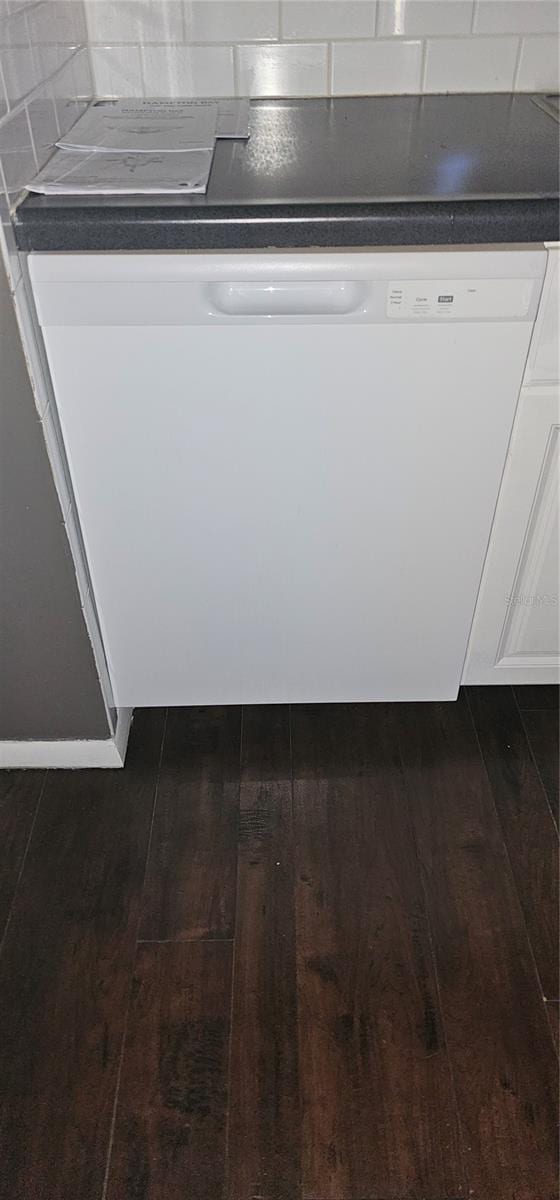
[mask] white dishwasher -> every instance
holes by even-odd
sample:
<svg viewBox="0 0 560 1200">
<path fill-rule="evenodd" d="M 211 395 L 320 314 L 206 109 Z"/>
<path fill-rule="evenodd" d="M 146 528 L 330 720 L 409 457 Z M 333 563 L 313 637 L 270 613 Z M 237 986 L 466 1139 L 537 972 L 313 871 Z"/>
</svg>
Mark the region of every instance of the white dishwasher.
<svg viewBox="0 0 560 1200">
<path fill-rule="evenodd" d="M 546 263 L 544 250 L 30 255 L 30 267 L 116 700 L 122 706 L 198 704 L 448 699 L 456 697 L 498 491 Z"/>
</svg>

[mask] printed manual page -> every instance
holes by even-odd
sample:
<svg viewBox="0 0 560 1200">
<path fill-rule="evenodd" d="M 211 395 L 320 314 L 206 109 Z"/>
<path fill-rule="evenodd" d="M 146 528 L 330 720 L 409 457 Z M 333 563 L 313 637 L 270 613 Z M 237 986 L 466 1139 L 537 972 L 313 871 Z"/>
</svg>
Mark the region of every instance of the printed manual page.
<svg viewBox="0 0 560 1200">
<path fill-rule="evenodd" d="M 133 153 L 94 151 L 58 150 L 28 186 L 29 190 L 46 194 L 72 195 L 84 193 L 104 195 L 121 194 L 182 194 L 205 193 L 212 164 L 213 144 L 210 148 L 196 149 L 173 153 Z"/>
<path fill-rule="evenodd" d="M 193 148 L 210 146 L 215 138 L 247 138 L 249 131 L 249 101 L 232 99 L 224 100 L 200 99 L 186 100 L 164 99 L 146 100 L 122 100 L 98 101 L 93 103 L 72 128 L 57 144 L 60 148 L 82 150 L 120 150 L 140 153 L 153 151 L 180 152 Z"/>
</svg>

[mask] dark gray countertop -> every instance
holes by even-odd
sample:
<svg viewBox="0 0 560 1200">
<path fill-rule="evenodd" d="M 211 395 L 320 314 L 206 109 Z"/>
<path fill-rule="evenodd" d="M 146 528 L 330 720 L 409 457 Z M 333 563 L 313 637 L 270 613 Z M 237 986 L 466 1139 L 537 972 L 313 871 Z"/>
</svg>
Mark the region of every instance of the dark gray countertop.
<svg viewBox="0 0 560 1200">
<path fill-rule="evenodd" d="M 207 195 L 187 197 L 60 197 L 28 196 L 16 211 L 15 224 L 19 248 L 26 251 L 221 249 L 268 247 L 467 244 L 494 242 L 529 242 L 559 239 L 558 191 L 559 127 L 551 114 L 526 95 L 455 95 L 447 96 L 271 100 L 254 101 L 251 107 L 251 137 L 247 142 L 218 140 Z"/>
</svg>

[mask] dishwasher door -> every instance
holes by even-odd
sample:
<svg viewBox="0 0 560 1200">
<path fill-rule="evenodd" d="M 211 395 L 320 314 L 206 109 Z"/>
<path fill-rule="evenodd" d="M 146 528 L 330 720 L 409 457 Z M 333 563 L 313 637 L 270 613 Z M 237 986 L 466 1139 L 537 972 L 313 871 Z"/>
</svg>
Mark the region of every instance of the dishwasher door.
<svg viewBox="0 0 560 1200">
<path fill-rule="evenodd" d="M 250 255 L 32 255 L 31 271 L 116 700 L 122 706 L 288 702 L 449 699 L 457 695 L 474 607 L 544 269 L 545 255 L 539 252 Z"/>
</svg>

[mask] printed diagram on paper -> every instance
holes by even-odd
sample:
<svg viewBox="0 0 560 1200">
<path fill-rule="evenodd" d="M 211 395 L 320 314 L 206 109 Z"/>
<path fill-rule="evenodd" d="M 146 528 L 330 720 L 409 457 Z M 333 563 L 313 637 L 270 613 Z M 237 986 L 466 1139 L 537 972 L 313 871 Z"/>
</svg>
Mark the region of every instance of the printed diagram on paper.
<svg viewBox="0 0 560 1200">
<path fill-rule="evenodd" d="M 52 158 L 28 186 L 31 190 L 49 194 L 113 194 L 202 193 L 206 191 L 217 138 L 249 138 L 249 101 L 245 99 L 155 100 L 122 100 L 96 101 L 87 110 L 64 138 L 60 139 Z"/>
</svg>

